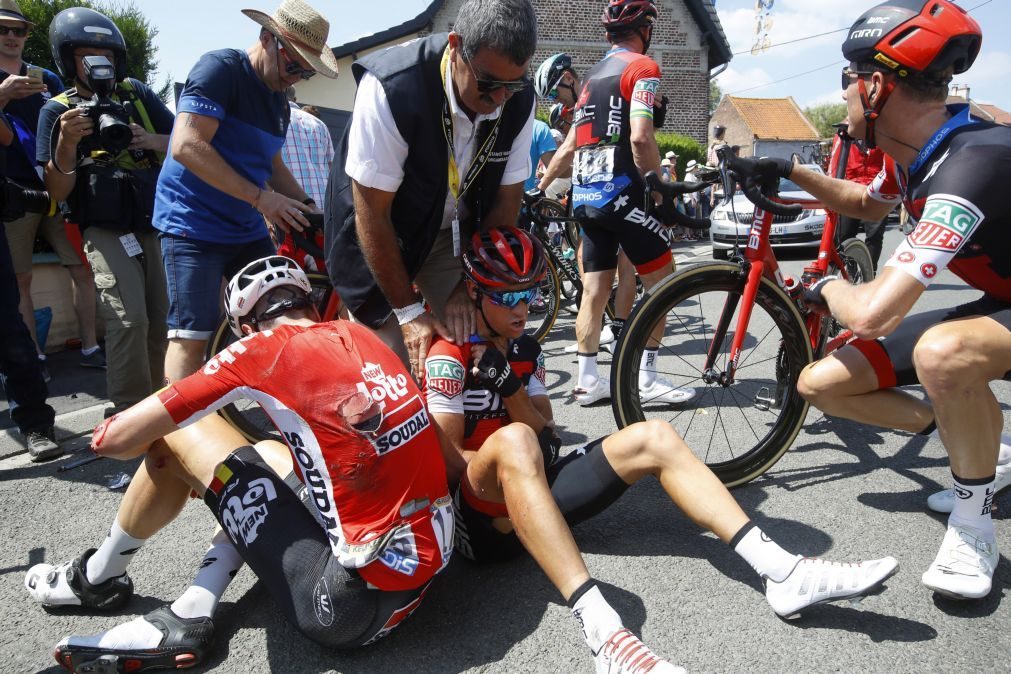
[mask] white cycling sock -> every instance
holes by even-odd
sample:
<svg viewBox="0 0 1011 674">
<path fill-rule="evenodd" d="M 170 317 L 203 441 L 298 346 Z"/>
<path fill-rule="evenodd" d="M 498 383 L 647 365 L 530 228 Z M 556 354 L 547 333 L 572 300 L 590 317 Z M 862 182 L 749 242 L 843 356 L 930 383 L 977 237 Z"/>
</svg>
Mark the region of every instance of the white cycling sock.
<svg viewBox="0 0 1011 674">
<path fill-rule="evenodd" d="M 99 345 L 95 345 L 95 346 L 88 349 L 82 348 L 81 351 L 82 355 L 89 356 L 98 351 L 99 351 L 100 347 Z"/>
<path fill-rule="evenodd" d="M 954 488 L 955 497 L 952 511 L 948 521 L 949 525 L 964 525 L 978 530 L 992 539 L 995 534 L 991 516 L 992 503 L 995 489 L 994 485 L 995 475 L 982 479 L 964 479 L 953 474 Z"/>
<path fill-rule="evenodd" d="M 202 560 L 199 570 L 191 585 L 171 606 L 172 611 L 181 618 L 212 617 L 221 597 L 236 574 L 243 564 L 243 560 L 234 546 L 223 532 L 219 532 Z"/>
<path fill-rule="evenodd" d="M 87 561 L 86 575 L 89 582 L 93 584 L 97 584 L 114 577 L 124 574 L 135 553 L 142 547 L 146 540 L 132 537 L 125 532 L 120 526 L 117 518 L 114 522 L 107 536 L 98 549 Z"/>
<path fill-rule="evenodd" d="M 577 353 L 578 373 L 577 386 L 589 390 L 595 386 L 599 378 L 597 367 L 597 355 Z"/>
<path fill-rule="evenodd" d="M 642 388 L 649 388 L 655 383 L 656 377 L 656 364 L 658 349 L 650 349 L 648 348 L 643 350 L 639 372 L 639 386 Z"/>
<path fill-rule="evenodd" d="M 787 552 L 752 522 L 748 522 L 734 537 L 729 544 L 761 577 L 768 578 L 775 582 L 781 582 L 787 578 L 795 567 L 800 556 Z"/>
<path fill-rule="evenodd" d="M 580 622 L 586 643 L 594 654 L 598 653 L 603 645 L 614 633 L 623 627 L 620 617 L 603 597 L 595 583 L 590 588 L 584 591 L 574 603 L 570 602 L 570 609 L 575 618 Z"/>
</svg>

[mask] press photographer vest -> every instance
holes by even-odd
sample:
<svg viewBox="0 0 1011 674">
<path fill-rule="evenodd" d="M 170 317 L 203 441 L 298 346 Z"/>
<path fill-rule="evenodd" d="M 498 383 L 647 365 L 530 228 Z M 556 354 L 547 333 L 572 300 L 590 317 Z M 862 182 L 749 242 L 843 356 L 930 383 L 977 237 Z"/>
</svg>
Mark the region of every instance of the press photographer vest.
<svg viewBox="0 0 1011 674">
<path fill-rule="evenodd" d="M 448 149 L 443 127 L 444 88 L 440 65 L 448 42 L 448 34 L 442 33 L 418 39 L 369 55 L 351 65 L 357 83 L 367 71 L 376 77 L 385 91 L 395 123 L 409 150 L 404 166 L 404 178 L 393 200 L 391 216 L 408 276 L 414 278 L 426 259 L 441 228 L 448 187 Z M 325 252 L 332 282 L 344 301 L 357 318 L 376 328 L 392 311 L 366 263 L 357 239 L 350 177 L 345 172 L 350 127 L 349 123 L 337 146 L 326 195 Z M 498 131 L 488 161 L 462 199 L 466 205 L 472 232 L 492 209 L 513 143 L 527 122 L 533 103 L 533 91 L 528 88 L 508 99 L 502 108 Z M 476 147 L 480 148 L 491 132 L 496 120 L 486 120 L 477 130 Z M 461 167 L 460 172 L 465 173 L 469 167 Z"/>
<path fill-rule="evenodd" d="M 80 142 L 78 155 L 85 151 L 88 156 L 79 156 L 76 185 L 66 201 L 70 209 L 70 219 L 78 224 L 82 230 L 91 225 L 126 232 L 150 229 L 154 205 L 154 193 L 164 154 L 148 150 L 138 152 L 125 150 L 113 157 L 86 138 Z M 118 84 L 113 95 L 114 100 L 131 103 L 133 111 L 129 120 L 140 125 L 151 134 L 155 132 L 154 126 L 142 101 L 137 94 L 131 79 L 127 78 Z M 69 108 L 86 101 L 76 93 L 76 88 L 71 88 L 52 98 Z"/>
</svg>

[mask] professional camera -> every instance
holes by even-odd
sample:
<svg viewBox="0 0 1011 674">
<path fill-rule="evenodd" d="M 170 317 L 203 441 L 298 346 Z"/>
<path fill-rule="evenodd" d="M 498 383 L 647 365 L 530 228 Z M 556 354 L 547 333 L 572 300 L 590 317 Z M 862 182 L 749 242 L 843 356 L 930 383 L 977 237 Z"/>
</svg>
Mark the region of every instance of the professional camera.
<svg viewBox="0 0 1011 674">
<path fill-rule="evenodd" d="M 94 94 L 91 100 L 74 106 L 85 109 L 95 126 L 97 141 L 101 148 L 112 155 L 117 155 L 128 147 L 134 136 L 129 124 L 132 105 L 128 102 L 125 106 L 113 101 L 111 97 L 115 90 L 116 81 L 114 67 L 106 56 L 87 56 L 82 59 L 88 86 Z"/>
<path fill-rule="evenodd" d="M 27 212 L 46 213 L 51 211 L 53 204 L 47 191 L 34 190 L 23 187 L 4 177 L 0 179 L 0 221 L 9 222 L 22 218 Z"/>
</svg>

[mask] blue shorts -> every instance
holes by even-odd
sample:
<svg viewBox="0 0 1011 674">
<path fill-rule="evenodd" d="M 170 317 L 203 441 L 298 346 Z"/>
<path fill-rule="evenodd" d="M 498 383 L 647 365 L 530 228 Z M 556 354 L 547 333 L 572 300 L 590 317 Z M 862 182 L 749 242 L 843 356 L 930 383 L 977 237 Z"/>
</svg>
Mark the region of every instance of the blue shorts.
<svg viewBox="0 0 1011 674">
<path fill-rule="evenodd" d="M 226 282 L 249 262 L 274 254 L 276 250 L 269 236 L 253 242 L 238 245 L 207 242 L 161 233 L 160 240 L 169 300 L 167 323 L 169 339 L 208 340 L 223 320 L 222 279 Z"/>
</svg>

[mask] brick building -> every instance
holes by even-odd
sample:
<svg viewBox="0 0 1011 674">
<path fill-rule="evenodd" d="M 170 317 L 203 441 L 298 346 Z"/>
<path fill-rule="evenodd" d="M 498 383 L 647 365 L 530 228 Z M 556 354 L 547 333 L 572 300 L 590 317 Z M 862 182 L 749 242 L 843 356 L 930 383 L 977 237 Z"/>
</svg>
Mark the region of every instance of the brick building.
<svg viewBox="0 0 1011 674">
<path fill-rule="evenodd" d="M 717 107 L 710 121 L 710 130 L 718 124 L 726 128 L 724 139 L 727 144 L 740 146 L 740 156 L 763 156 L 789 158 L 795 152 L 805 156 L 809 154 L 813 145 L 819 142 L 819 134 L 792 98 L 748 98 L 725 95 Z"/>
<path fill-rule="evenodd" d="M 691 137 L 704 145 L 706 141 L 709 103 L 709 75 L 712 70 L 729 62 L 731 51 L 711 0 L 658 0 L 660 15 L 649 53 L 659 64 L 664 74 L 662 89 L 671 102 L 665 129 Z M 414 37 L 450 30 L 463 0 L 434 0 L 421 14 L 408 21 L 370 36 L 332 48 L 342 71 L 336 83 L 318 78 L 298 84 L 298 101 L 327 108 L 327 120 L 332 128 L 342 126 L 353 105 L 356 86 L 349 67 L 353 60 L 372 52 Z M 582 76 L 604 55 L 608 48 L 599 20 L 607 0 L 532 0 L 538 19 L 538 46 L 530 65 L 532 72 L 546 56 L 563 51 L 573 57 L 575 70 Z"/>
</svg>

